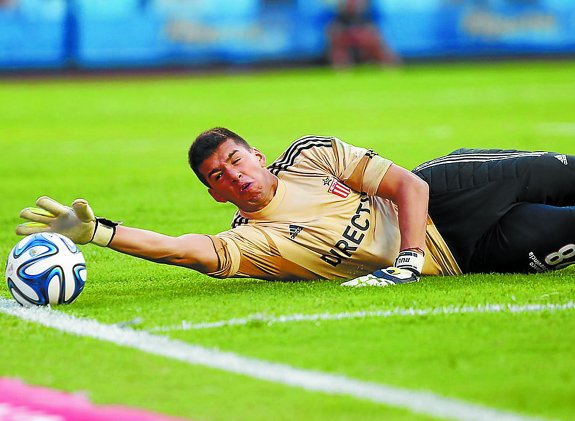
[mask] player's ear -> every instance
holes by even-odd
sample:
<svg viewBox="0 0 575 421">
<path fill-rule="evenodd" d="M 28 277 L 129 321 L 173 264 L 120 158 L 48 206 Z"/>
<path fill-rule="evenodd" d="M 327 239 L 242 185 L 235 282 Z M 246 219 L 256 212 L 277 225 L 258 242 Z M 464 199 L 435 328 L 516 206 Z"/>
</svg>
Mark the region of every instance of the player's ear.
<svg viewBox="0 0 575 421">
<path fill-rule="evenodd" d="M 212 188 L 208 188 L 208 191 L 211 196 L 218 202 L 222 203 L 226 203 L 227 201 L 226 199 L 213 189 Z"/>
<path fill-rule="evenodd" d="M 253 153 L 260 162 L 261 167 L 265 167 L 266 165 L 266 156 L 260 151 L 256 148 L 252 148 Z"/>
</svg>

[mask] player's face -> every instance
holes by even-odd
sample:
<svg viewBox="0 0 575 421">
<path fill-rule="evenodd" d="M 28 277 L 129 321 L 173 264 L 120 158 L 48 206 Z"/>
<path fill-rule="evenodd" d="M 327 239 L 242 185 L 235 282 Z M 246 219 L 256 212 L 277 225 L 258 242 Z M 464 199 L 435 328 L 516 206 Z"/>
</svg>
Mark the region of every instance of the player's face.
<svg viewBox="0 0 575 421">
<path fill-rule="evenodd" d="M 277 178 L 265 168 L 265 156 L 255 148 L 247 149 L 242 145 L 237 144 L 229 138 L 219 146 L 199 167 L 200 172 L 205 178 L 210 186 L 209 192 L 218 202 L 231 202 L 243 211 L 252 212 L 262 209 L 273 199 L 277 186 Z"/>
</svg>

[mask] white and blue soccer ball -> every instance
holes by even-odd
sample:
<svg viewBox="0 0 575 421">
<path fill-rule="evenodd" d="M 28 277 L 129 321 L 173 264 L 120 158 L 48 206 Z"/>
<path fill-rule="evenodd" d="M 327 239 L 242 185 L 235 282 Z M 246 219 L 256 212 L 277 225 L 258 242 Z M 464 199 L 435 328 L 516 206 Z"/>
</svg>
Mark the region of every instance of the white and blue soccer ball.
<svg viewBox="0 0 575 421">
<path fill-rule="evenodd" d="M 54 233 L 40 233 L 27 236 L 12 249 L 8 257 L 5 275 L 9 290 L 16 301 L 23 306 L 39 306 L 65 304 L 72 303 L 80 294 L 84 288 L 87 277 L 85 260 L 80 250 L 71 240 L 64 236 Z"/>
</svg>

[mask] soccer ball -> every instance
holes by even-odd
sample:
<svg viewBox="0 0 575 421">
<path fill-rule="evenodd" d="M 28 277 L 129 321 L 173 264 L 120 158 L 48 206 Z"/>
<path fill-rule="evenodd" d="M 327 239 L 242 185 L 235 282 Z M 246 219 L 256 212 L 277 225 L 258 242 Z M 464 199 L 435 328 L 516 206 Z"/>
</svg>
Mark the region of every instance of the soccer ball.
<svg viewBox="0 0 575 421">
<path fill-rule="evenodd" d="M 71 303 L 79 296 L 83 289 L 86 281 L 87 275 L 84 257 L 76 245 L 68 238 L 55 233 L 39 233 L 27 236 L 12 249 L 8 257 L 5 275 L 10 292 L 16 301 L 23 306 L 39 306 Z"/>
</svg>

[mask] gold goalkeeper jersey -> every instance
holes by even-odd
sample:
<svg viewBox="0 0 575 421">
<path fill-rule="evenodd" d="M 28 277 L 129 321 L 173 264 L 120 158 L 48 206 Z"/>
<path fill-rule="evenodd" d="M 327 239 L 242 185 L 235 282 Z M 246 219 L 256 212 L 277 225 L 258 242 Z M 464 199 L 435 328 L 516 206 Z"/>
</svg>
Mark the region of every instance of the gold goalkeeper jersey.
<svg viewBox="0 0 575 421">
<path fill-rule="evenodd" d="M 333 137 L 306 136 L 297 140 L 268 168 L 279 180 L 275 196 L 265 208 L 253 213 L 238 211 L 234 216 L 231 229 L 211 237 L 219 258 L 218 271 L 208 274 L 215 277 L 249 277 L 267 279 L 349 279 L 392 265 L 400 247 L 400 237 L 397 208 L 393 202 L 375 195 L 382 179 L 392 162 L 379 156 L 371 150 L 353 146 Z M 443 274 L 452 275 L 461 272 L 446 244 L 429 218 L 427 227 L 425 263 L 422 274 L 431 275 Z"/>
</svg>

